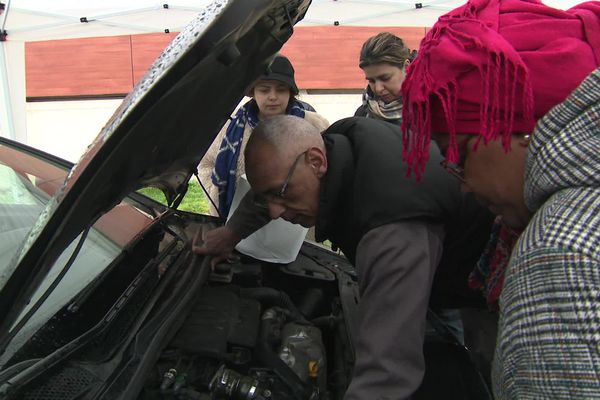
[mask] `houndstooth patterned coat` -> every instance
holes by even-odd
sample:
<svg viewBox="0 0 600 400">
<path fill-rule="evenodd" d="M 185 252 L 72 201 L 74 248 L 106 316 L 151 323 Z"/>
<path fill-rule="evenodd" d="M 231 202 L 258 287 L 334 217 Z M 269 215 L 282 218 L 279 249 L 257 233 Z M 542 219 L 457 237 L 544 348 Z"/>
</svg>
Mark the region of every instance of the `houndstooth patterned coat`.
<svg viewBox="0 0 600 400">
<path fill-rule="evenodd" d="M 513 251 L 500 301 L 501 310 L 498 341 L 494 366 L 494 391 L 497 399 L 585 399 L 600 398 L 600 69 L 596 69 L 565 102 L 555 107 L 539 121 L 530 144 L 525 176 L 525 199 L 528 207 L 536 212 Z"/>
</svg>

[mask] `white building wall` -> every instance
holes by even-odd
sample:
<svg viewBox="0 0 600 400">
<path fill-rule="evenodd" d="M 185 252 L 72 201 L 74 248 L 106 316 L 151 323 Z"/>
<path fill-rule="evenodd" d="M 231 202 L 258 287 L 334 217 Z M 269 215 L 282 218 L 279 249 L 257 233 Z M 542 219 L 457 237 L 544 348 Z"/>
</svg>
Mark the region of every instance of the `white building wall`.
<svg viewBox="0 0 600 400">
<path fill-rule="evenodd" d="M 70 161 L 76 162 L 112 115 L 121 102 L 120 98 L 103 100 L 60 101 L 38 102 L 29 102 L 26 107 L 27 129 L 27 144 L 34 147 Z"/>
<path fill-rule="evenodd" d="M 31 102 L 26 104 L 27 144 L 31 146 L 71 161 L 76 162 L 109 119 L 120 104 L 120 99 Z M 356 109 L 361 103 L 361 94 L 311 94 L 301 93 L 300 99 L 309 103 L 331 123 L 343 118 L 353 115 Z"/>
<path fill-rule="evenodd" d="M 70 161 L 76 162 L 109 119 L 121 103 L 121 99 L 110 99 L 108 100 L 81 100 L 34 102 L 27 103 L 27 145 L 34 147 Z M 361 102 L 361 94 L 312 94 L 300 93 L 300 99 L 309 103 L 331 123 L 343 118 L 352 116 Z"/>
<path fill-rule="evenodd" d="M 356 110 L 362 103 L 362 94 L 309 94 L 301 93 L 299 97 L 300 99 L 309 103 L 322 115 L 331 123 L 343 118 L 353 116 Z"/>
</svg>

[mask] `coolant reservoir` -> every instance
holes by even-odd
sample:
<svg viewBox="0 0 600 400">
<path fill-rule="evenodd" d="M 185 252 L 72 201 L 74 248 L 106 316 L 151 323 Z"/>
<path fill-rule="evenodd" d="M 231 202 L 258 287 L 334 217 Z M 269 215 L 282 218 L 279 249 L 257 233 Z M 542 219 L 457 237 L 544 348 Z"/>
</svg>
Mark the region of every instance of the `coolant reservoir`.
<svg viewBox="0 0 600 400">
<path fill-rule="evenodd" d="M 321 332 L 318 328 L 314 326 L 289 323 L 284 326 L 282 332 L 282 343 L 279 352 L 279 356 L 303 381 L 312 383 L 317 386 L 323 392 L 326 388 L 326 356 L 322 340 Z"/>
</svg>

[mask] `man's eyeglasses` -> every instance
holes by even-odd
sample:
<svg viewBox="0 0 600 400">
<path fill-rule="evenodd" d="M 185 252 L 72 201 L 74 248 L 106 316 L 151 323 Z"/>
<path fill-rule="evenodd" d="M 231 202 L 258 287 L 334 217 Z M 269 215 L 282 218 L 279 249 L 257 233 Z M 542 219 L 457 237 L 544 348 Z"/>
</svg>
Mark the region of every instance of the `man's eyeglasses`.
<svg viewBox="0 0 600 400">
<path fill-rule="evenodd" d="M 469 146 L 471 140 L 477 138 L 472 135 L 467 135 L 463 138 L 457 143 L 457 147 L 459 156 L 459 160 L 458 163 L 451 163 L 446 159 L 441 161 L 440 164 L 445 170 L 456 178 L 462 183 L 466 183 L 465 179 L 464 164 L 468 151 Z M 447 157 L 447 149 L 448 145 L 446 142 L 446 150 L 443 155 Z"/>
<path fill-rule="evenodd" d="M 289 183 L 298 164 L 301 158 L 307 153 L 308 149 L 307 149 L 296 157 L 294 161 L 289 170 L 284 182 L 279 190 L 271 194 L 254 194 L 254 203 L 258 206 L 263 208 L 267 208 L 269 200 L 275 198 L 285 198 L 285 194 L 288 187 Z"/>
<path fill-rule="evenodd" d="M 462 183 L 466 183 L 465 178 L 464 167 L 460 165 L 452 163 L 450 163 L 446 160 L 441 160 L 440 164 L 446 171 L 458 179 Z"/>
</svg>

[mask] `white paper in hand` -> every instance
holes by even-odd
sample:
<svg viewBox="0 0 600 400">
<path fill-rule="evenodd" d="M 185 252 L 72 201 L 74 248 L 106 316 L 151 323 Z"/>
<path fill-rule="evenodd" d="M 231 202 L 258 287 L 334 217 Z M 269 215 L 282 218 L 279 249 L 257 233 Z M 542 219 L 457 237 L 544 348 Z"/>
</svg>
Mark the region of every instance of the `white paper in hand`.
<svg viewBox="0 0 600 400">
<path fill-rule="evenodd" d="M 271 221 L 266 225 L 239 243 L 235 248 L 242 253 L 260 260 L 277 263 L 292 263 L 296 258 L 309 228 L 302 227 L 279 218 Z M 245 175 L 242 175 L 238 181 L 228 218 L 230 218 L 245 194 L 251 189 Z"/>
</svg>

